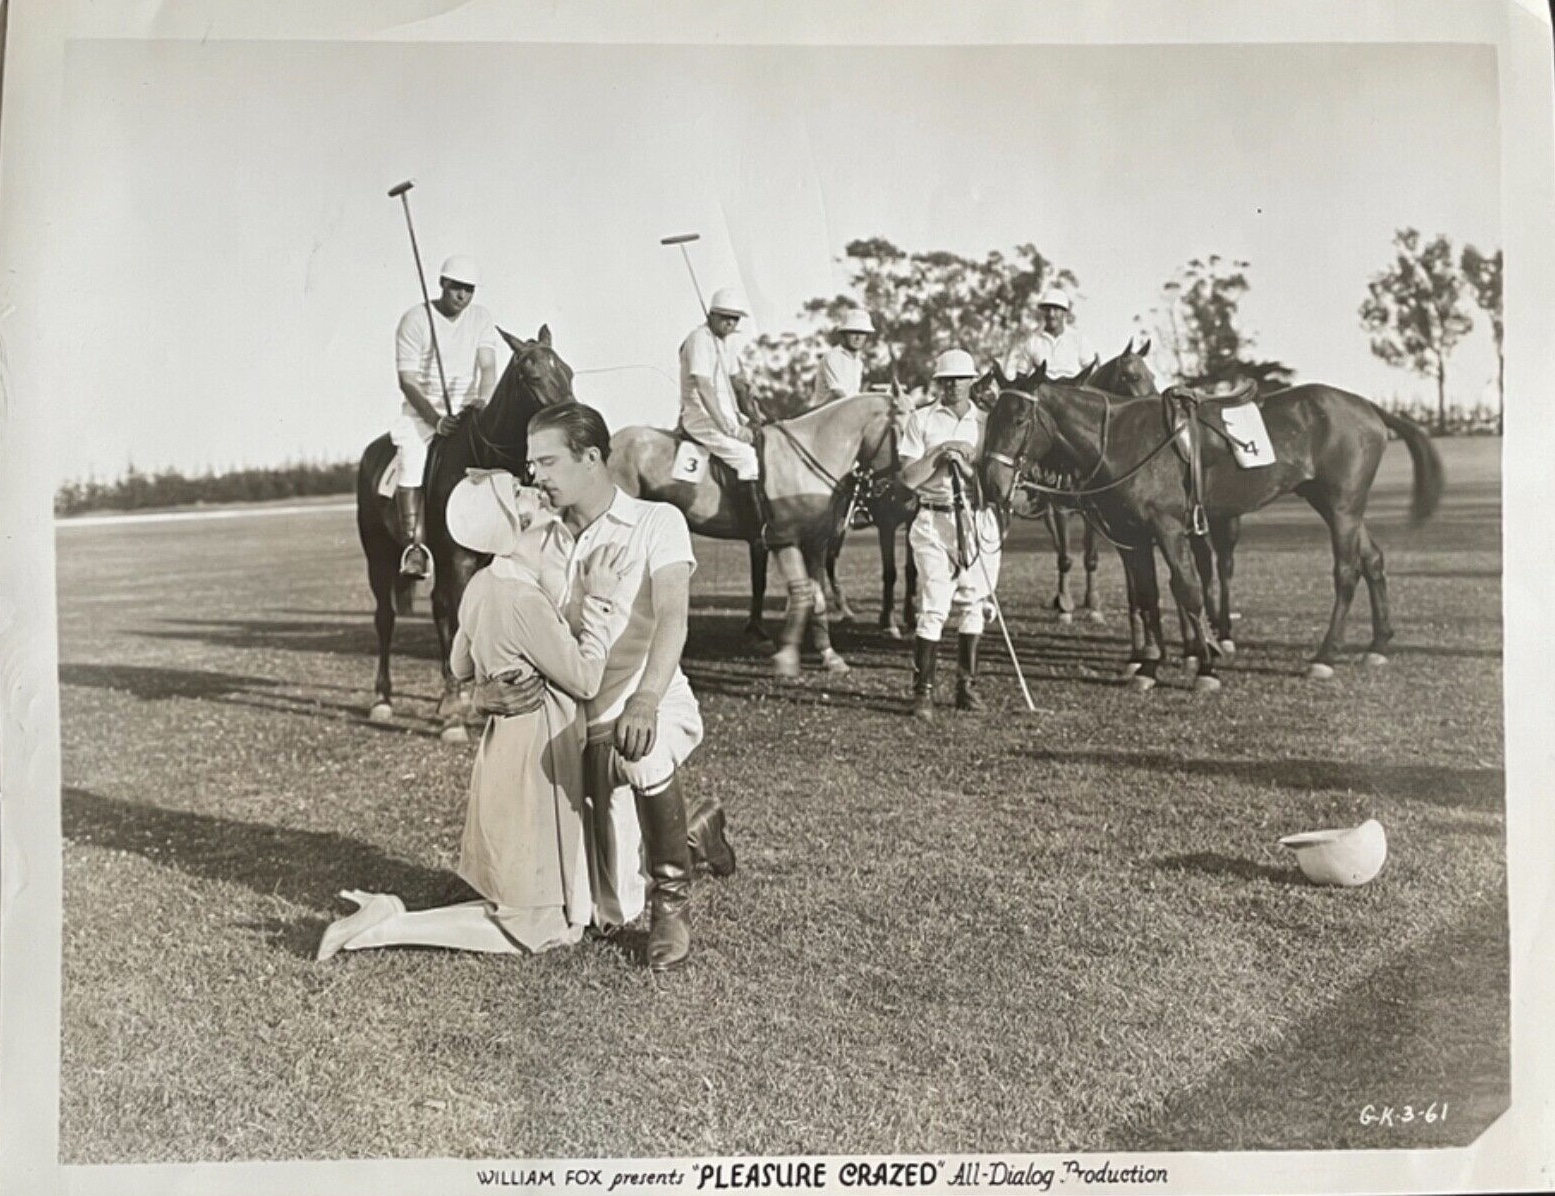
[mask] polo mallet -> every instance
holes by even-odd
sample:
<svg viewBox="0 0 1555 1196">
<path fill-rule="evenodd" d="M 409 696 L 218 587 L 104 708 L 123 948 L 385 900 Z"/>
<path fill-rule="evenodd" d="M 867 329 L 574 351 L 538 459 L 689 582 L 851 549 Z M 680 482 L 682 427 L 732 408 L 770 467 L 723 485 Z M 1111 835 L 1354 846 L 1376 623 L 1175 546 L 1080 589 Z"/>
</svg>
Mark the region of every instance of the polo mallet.
<svg viewBox="0 0 1555 1196">
<path fill-rule="evenodd" d="M 989 598 L 993 605 L 1004 641 L 1018 679 L 1024 700 L 1029 712 L 1033 713 L 1037 711 L 1015 650 L 994 587 L 990 584 L 980 545 L 976 558 Z M 966 509 L 965 496 L 959 468 L 953 462 L 950 473 L 957 524 L 958 539 L 962 538 L 962 514 Z M 972 530 L 973 535 L 980 535 L 974 523 Z"/>
<path fill-rule="evenodd" d="M 437 339 L 431 305 L 410 212 L 407 193 L 414 187 L 414 180 L 407 180 L 388 190 L 388 196 L 401 198 L 411 242 L 420 286 L 428 321 L 428 325 L 446 414 L 452 415 L 444 368 Z"/>
<path fill-rule="evenodd" d="M 695 290 L 704 319 L 708 317 L 708 310 L 688 252 L 685 248 L 686 244 L 700 239 L 700 234 L 694 233 L 689 233 L 662 238 L 660 242 L 664 246 L 675 245 L 679 247 Z"/>
</svg>

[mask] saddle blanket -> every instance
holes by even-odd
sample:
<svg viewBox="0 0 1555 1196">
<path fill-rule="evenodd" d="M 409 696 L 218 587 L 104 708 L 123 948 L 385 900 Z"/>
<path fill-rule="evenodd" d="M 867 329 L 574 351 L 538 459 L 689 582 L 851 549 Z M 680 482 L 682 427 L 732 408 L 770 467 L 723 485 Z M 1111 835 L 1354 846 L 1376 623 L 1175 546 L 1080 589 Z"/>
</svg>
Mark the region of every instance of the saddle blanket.
<svg viewBox="0 0 1555 1196">
<path fill-rule="evenodd" d="M 709 450 L 695 441 L 683 438 L 678 446 L 671 474 L 672 480 L 698 484 L 707 476 L 709 456 Z"/>
<path fill-rule="evenodd" d="M 1232 439 L 1232 452 L 1238 466 L 1245 469 L 1273 465 L 1276 460 L 1274 448 L 1257 403 L 1249 402 L 1244 404 L 1223 408 L 1221 414 L 1227 433 Z"/>
</svg>

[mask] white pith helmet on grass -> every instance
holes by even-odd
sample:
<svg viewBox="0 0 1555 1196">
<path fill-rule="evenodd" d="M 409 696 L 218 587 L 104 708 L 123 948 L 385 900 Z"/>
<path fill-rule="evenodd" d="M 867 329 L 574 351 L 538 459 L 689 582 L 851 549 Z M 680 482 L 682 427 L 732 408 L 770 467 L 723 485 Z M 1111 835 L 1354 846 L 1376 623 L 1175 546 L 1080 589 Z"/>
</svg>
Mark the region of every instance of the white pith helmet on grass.
<svg viewBox="0 0 1555 1196">
<path fill-rule="evenodd" d="M 713 293 L 709 307 L 709 314 L 719 314 L 737 317 L 745 317 L 749 315 L 748 309 L 742 297 L 736 289 L 731 287 L 722 287 Z"/>
<path fill-rule="evenodd" d="M 949 349 L 941 353 L 936 360 L 933 376 L 936 380 L 943 378 L 976 378 L 977 372 L 971 355 L 962 349 Z"/>
<path fill-rule="evenodd" d="M 1375 878 L 1382 869 L 1387 853 L 1386 835 L 1380 823 L 1373 818 L 1354 828 L 1323 830 L 1287 836 L 1279 842 L 1294 850 L 1299 867 L 1308 879 L 1318 884 L 1351 887 L 1362 885 Z"/>
<path fill-rule="evenodd" d="M 480 286 L 479 268 L 471 258 L 461 255 L 455 255 L 447 258 L 440 267 L 439 278 L 462 283 L 475 287 Z"/>
</svg>

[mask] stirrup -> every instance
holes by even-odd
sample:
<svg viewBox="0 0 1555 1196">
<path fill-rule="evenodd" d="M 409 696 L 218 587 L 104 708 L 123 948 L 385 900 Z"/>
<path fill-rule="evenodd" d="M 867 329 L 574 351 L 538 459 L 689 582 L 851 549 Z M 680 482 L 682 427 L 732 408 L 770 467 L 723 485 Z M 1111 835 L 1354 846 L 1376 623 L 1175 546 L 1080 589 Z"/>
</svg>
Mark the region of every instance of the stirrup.
<svg viewBox="0 0 1555 1196">
<path fill-rule="evenodd" d="M 403 551 L 400 564 L 400 575 L 424 580 L 429 575 L 431 562 L 429 554 L 424 544 L 410 543 Z M 417 562 L 413 566 L 413 559 Z"/>
</svg>

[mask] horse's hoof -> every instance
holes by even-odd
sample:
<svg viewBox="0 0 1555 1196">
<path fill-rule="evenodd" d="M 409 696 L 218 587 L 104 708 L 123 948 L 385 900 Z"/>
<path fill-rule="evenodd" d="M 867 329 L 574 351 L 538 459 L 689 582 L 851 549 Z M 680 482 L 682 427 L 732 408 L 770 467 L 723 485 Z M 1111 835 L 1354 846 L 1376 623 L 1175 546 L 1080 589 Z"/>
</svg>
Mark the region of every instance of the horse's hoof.
<svg viewBox="0 0 1555 1196">
<path fill-rule="evenodd" d="M 1184 657 L 1183 666 L 1189 675 L 1195 675 L 1199 672 L 1200 666 L 1200 661 L 1198 657 L 1194 656 Z"/>
<path fill-rule="evenodd" d="M 1071 625 L 1074 621 L 1072 612 L 1066 611 L 1061 611 L 1057 618 L 1058 623 L 1062 625 Z"/>
<path fill-rule="evenodd" d="M 1157 683 L 1156 678 L 1136 673 L 1128 678 L 1128 686 L 1134 693 L 1146 693 L 1153 689 Z"/>
<path fill-rule="evenodd" d="M 788 679 L 797 678 L 800 674 L 800 657 L 797 649 L 784 647 L 778 650 L 772 657 L 774 674 L 778 677 Z"/>
<path fill-rule="evenodd" d="M 1228 638 L 1219 641 L 1220 652 L 1224 655 L 1231 656 L 1235 655 L 1237 650 L 1235 642 Z"/>
<path fill-rule="evenodd" d="M 1216 676 L 1210 675 L 1204 676 L 1196 676 L 1193 687 L 1196 693 L 1210 693 L 1219 692 L 1222 688 L 1222 681 Z"/>
<path fill-rule="evenodd" d="M 381 701 L 376 703 L 371 707 L 368 717 L 370 722 L 379 724 L 392 722 L 393 716 L 393 710 L 390 703 Z"/>
<path fill-rule="evenodd" d="M 1385 654 L 1373 651 L 1368 651 L 1363 658 L 1363 662 L 1366 666 L 1375 667 L 1385 666 L 1389 663 L 1388 658 Z"/>
<path fill-rule="evenodd" d="M 1131 660 L 1126 663 L 1120 675 L 1123 678 L 1129 678 L 1137 674 L 1141 667 L 1142 662 Z"/>
<path fill-rule="evenodd" d="M 1094 624 L 1100 624 L 1105 622 L 1105 616 L 1104 612 L 1098 609 L 1090 609 L 1087 614 L 1088 621 Z"/>
<path fill-rule="evenodd" d="M 1334 669 L 1330 665 L 1320 662 L 1312 662 L 1306 672 L 1306 677 L 1311 680 L 1327 681 L 1334 677 Z"/>
<path fill-rule="evenodd" d="M 887 637 L 893 640 L 899 641 L 904 637 L 900 627 L 892 625 L 884 627 L 881 630 Z"/>
<path fill-rule="evenodd" d="M 467 728 L 461 723 L 456 723 L 443 728 L 440 733 L 440 740 L 445 743 L 452 744 L 468 743 L 469 739 Z"/>
<path fill-rule="evenodd" d="M 822 661 L 827 672 L 836 675 L 842 675 L 848 673 L 850 669 L 844 658 L 834 650 L 829 650 L 822 654 Z"/>
<path fill-rule="evenodd" d="M 758 623 L 751 622 L 746 625 L 744 629 L 743 634 L 748 637 L 763 642 L 771 643 L 771 637 L 762 625 Z"/>
</svg>

